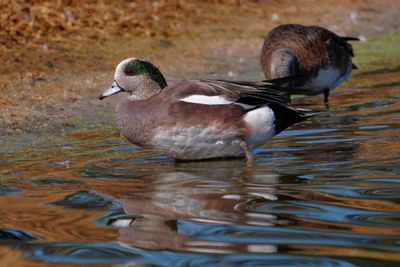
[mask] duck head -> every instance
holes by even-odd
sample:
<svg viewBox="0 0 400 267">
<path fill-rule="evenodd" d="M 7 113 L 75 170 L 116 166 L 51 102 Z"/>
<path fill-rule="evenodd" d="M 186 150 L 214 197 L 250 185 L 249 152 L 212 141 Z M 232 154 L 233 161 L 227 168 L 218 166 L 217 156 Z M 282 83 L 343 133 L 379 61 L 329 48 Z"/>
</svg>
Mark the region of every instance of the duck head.
<svg viewBox="0 0 400 267">
<path fill-rule="evenodd" d="M 142 100 L 150 97 L 158 93 L 162 89 L 167 86 L 167 84 L 161 72 L 151 63 L 143 59 L 129 58 L 119 63 L 116 68 L 113 82 L 107 90 L 100 95 L 99 99 L 101 100 L 109 96 L 122 92 L 127 92 L 131 94 L 130 99 L 133 100 Z"/>
</svg>

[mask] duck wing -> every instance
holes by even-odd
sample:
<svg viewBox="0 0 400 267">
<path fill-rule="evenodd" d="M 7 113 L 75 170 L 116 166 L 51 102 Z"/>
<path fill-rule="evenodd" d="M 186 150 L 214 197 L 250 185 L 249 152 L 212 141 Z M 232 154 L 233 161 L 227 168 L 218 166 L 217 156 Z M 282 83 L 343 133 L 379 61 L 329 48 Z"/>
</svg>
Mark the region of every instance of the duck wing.
<svg viewBox="0 0 400 267">
<path fill-rule="evenodd" d="M 234 102 L 249 105 L 256 107 L 271 103 L 286 104 L 288 100 L 285 92 L 289 91 L 287 88 L 279 86 L 277 81 L 275 84 L 267 80 L 258 82 L 244 81 L 235 81 L 216 80 L 212 81 L 206 81 L 210 86 L 217 87 L 224 91 L 235 95 Z"/>
<path fill-rule="evenodd" d="M 207 105 L 230 104 L 240 104 L 249 105 L 245 109 L 250 109 L 270 103 L 277 103 L 285 105 L 288 100 L 286 93 L 291 90 L 289 89 L 278 85 L 267 80 L 258 82 L 246 81 L 209 80 L 190 80 L 186 81 L 181 81 L 162 90 L 169 95 L 173 95 L 176 100 L 187 102 Z M 285 80 L 282 77 L 282 82 Z"/>
</svg>

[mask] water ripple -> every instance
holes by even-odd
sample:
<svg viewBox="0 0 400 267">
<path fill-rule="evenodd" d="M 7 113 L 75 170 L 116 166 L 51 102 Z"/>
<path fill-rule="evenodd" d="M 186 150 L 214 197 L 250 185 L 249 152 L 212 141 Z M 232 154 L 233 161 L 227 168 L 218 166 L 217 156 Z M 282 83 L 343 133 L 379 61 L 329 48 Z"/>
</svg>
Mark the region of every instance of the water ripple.
<svg viewBox="0 0 400 267">
<path fill-rule="evenodd" d="M 13 195 L 19 192 L 20 192 L 20 190 L 9 187 L 8 185 L 0 184 L 0 196 L 4 196 Z"/>
<path fill-rule="evenodd" d="M 399 221 L 395 219 L 400 217 L 396 212 L 378 211 L 373 211 L 340 206 L 317 203 L 302 201 L 292 201 L 288 200 L 288 201 L 277 203 L 272 202 L 251 204 L 244 204 L 239 207 L 238 208 L 244 211 L 258 212 L 263 214 L 266 213 L 281 215 L 291 215 L 295 218 L 312 219 L 321 221 L 341 223 L 363 225 L 386 226 L 394 226 L 398 225 Z"/>
<path fill-rule="evenodd" d="M 92 209 L 116 209 L 120 208 L 120 204 L 109 197 L 98 193 L 94 191 L 89 191 L 83 190 L 85 191 L 79 191 L 73 194 L 67 196 L 62 200 L 57 201 L 50 203 L 54 205 L 64 206 L 69 208 Z"/>
<path fill-rule="evenodd" d="M 0 156 L 0 216 L 1 266 L 11 262 L 16 266 L 29 265 L 29 259 L 41 263 L 113 264 L 166 266 L 398 266 L 400 261 L 400 199 L 399 74 L 398 70 L 389 73 L 360 76 L 354 84 L 368 87 L 336 91 L 330 110 L 293 127 L 254 151 L 256 162 L 250 167 L 243 159 L 190 162 L 177 162 L 154 151 L 137 147 L 120 137 L 114 128 L 94 129 L 76 129 L 72 132 L 24 135 L 10 138 L 1 137 Z M 304 107 L 320 105 L 320 98 L 294 98 L 295 106 Z M 375 90 L 373 85 L 384 86 L 385 90 Z"/>
<path fill-rule="evenodd" d="M 155 251 L 142 250 L 130 247 L 123 246 L 116 243 L 39 243 L 23 244 L 17 247 L 23 252 L 25 257 L 37 261 L 57 263 L 102 264 L 126 263 L 130 262 L 143 263 L 158 266 L 240 266 L 244 265 L 249 266 L 325 266 L 346 267 L 357 266 L 344 260 L 330 259 L 325 257 L 311 256 L 281 255 L 279 254 L 273 255 L 252 253 L 254 254 L 245 254 L 241 253 L 235 254 L 219 255 L 195 253 L 182 253 L 169 251 L 165 250 Z"/>
<path fill-rule="evenodd" d="M 0 229 L 0 241 L 30 241 L 38 239 L 38 238 L 30 234 L 19 230 L 11 229 L 6 229 L 2 228 L 4 229 Z"/>
<path fill-rule="evenodd" d="M 274 244 L 295 245 L 311 245 L 326 246 L 349 247 L 354 247 L 386 250 L 400 252 L 400 246 L 395 244 L 400 241 L 400 236 L 390 236 L 354 234 L 350 233 L 326 232 L 298 229 L 294 229 L 282 227 L 262 226 L 240 225 L 235 224 L 227 225 L 215 225 L 183 220 L 179 222 L 178 229 L 179 233 L 203 240 L 212 241 L 220 241 L 232 243 Z"/>
</svg>

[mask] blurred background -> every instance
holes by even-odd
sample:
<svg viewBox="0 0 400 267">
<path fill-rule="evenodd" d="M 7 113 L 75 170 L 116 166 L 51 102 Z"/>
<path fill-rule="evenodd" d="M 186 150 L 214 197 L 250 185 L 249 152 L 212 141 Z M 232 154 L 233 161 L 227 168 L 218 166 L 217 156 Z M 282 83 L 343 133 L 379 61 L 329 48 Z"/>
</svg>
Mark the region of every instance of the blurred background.
<svg viewBox="0 0 400 267">
<path fill-rule="evenodd" d="M 119 100 L 116 96 L 112 101 L 100 102 L 96 97 L 112 81 L 114 66 L 125 57 L 139 57 L 148 59 L 161 69 L 168 81 L 191 78 L 263 79 L 258 59 L 264 35 L 274 26 L 285 23 L 313 24 L 323 26 L 339 34 L 358 36 L 365 42 L 371 37 L 379 35 L 390 35 L 400 30 L 400 4 L 397 0 L 307 1 L 272 0 L 268 1 L 219 0 L 121 1 L 109 1 L 105 0 L 91 1 L 58 0 L 54 1 L 4 0 L 0 2 L 0 70 L 0 104 L 2 108 L 0 115 L 0 130 L 3 135 L 36 130 L 40 128 L 74 126 L 70 119 L 98 115 L 103 111 L 108 110 Z M 364 71 L 372 61 L 356 55 L 355 61 Z M 388 59 L 398 58 L 396 51 L 389 51 Z M 361 52 L 356 48 L 356 54 Z"/>
</svg>

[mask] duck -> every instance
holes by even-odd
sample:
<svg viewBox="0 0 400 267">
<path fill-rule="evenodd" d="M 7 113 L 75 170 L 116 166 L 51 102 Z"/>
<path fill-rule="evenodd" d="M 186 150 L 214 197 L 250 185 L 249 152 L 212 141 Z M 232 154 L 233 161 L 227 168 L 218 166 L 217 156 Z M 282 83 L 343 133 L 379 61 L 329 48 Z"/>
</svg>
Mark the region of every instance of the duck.
<svg viewBox="0 0 400 267">
<path fill-rule="evenodd" d="M 147 60 L 136 58 L 128 58 L 118 64 L 115 71 L 114 80 L 109 88 L 100 95 L 100 100 L 122 92 L 130 94 L 116 105 L 116 117 L 117 127 L 122 135 L 130 142 L 140 147 L 152 149 L 174 158 L 179 161 L 192 161 L 223 158 L 231 158 L 246 157 L 248 161 L 253 161 L 254 157 L 251 151 L 265 143 L 274 136 L 293 124 L 300 122 L 317 114 L 316 112 L 289 107 L 279 85 L 287 82 L 287 78 L 256 82 L 217 80 L 184 80 L 168 86 L 165 78 L 158 68 Z"/>
<path fill-rule="evenodd" d="M 260 61 L 264 74 L 267 79 L 273 79 L 282 77 L 293 76 L 304 77 L 293 82 L 287 86 L 295 89 L 288 93 L 289 99 L 291 95 L 297 94 L 306 95 L 313 95 L 324 94 L 324 102 L 328 104 L 330 91 L 341 84 L 349 78 L 353 69 L 357 69 L 357 67 L 352 61 L 354 54 L 352 46 L 349 42 L 359 40 L 359 38 L 347 36 L 340 36 L 329 30 L 318 26 L 306 26 L 299 24 L 283 24 L 272 29 L 265 38 L 260 57 Z"/>
</svg>

